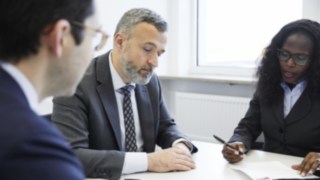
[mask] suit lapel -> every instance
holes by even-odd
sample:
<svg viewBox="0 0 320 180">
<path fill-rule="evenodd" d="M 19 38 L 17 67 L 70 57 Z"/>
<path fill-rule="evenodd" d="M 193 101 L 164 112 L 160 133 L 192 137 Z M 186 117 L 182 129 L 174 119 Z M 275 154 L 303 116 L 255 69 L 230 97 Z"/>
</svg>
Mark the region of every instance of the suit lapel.
<svg viewBox="0 0 320 180">
<path fill-rule="evenodd" d="M 284 99 L 283 95 L 278 99 L 280 100 L 276 102 L 273 107 L 273 110 L 275 114 L 275 116 L 278 121 L 281 125 L 282 125 L 286 124 L 284 122 L 284 112 L 283 97 Z"/>
<path fill-rule="evenodd" d="M 115 135 L 118 146 L 120 150 L 124 150 L 121 144 L 121 132 L 120 123 L 119 125 L 120 120 L 117 106 L 115 105 L 117 104 L 113 85 L 110 71 L 109 62 L 109 53 L 101 57 L 97 60 L 97 66 L 96 64 L 97 72 L 97 79 L 101 84 L 97 86 L 97 91 L 99 95 L 101 101 L 108 117 L 108 119 L 107 119 L 110 123 L 112 127 L 114 135 Z"/>
<path fill-rule="evenodd" d="M 150 96 L 148 92 L 147 87 L 143 85 L 137 85 L 135 91 L 135 92 L 137 103 L 141 130 L 144 143 L 144 149 L 147 153 L 148 152 L 154 151 L 155 145 L 155 139 L 157 139 L 153 136 L 155 135 L 154 128 L 155 127 L 154 122 L 152 109 L 152 105 L 150 100 Z"/>
<path fill-rule="evenodd" d="M 308 93 L 307 89 L 304 90 L 304 91 L 293 107 L 290 112 L 285 119 L 286 124 L 289 125 L 296 122 L 297 121 L 302 119 L 310 112 L 311 108 L 311 100 Z"/>
</svg>

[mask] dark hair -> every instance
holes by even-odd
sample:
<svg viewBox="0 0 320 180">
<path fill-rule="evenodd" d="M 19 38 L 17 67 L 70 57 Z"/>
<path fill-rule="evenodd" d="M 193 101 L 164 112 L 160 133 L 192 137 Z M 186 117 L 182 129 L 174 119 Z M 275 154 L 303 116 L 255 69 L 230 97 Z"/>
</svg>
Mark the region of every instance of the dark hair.
<svg viewBox="0 0 320 180">
<path fill-rule="evenodd" d="M 268 104 L 272 104 L 273 100 L 281 97 L 283 92 L 280 84 L 282 80 L 280 64 L 278 60 L 277 53 L 277 49 L 280 49 L 287 38 L 291 35 L 295 33 L 299 33 L 303 34 L 307 36 L 312 40 L 313 44 L 313 48 L 310 65 L 306 70 L 304 77 L 307 82 L 308 82 L 307 89 L 312 91 L 312 95 L 317 96 L 318 93 L 319 95 L 320 79 L 320 24 L 314 21 L 306 19 L 302 19 L 300 20 L 294 21 L 284 26 L 273 38 L 269 46 L 267 46 L 264 52 L 261 64 L 258 68 L 257 72 L 257 76 L 259 77 L 257 85 L 257 92 L 260 97 L 262 101 Z"/>
<path fill-rule="evenodd" d="M 167 30 L 167 22 L 158 14 L 151 10 L 143 8 L 135 8 L 128 11 L 123 15 L 118 23 L 116 28 L 115 33 L 121 32 L 125 34 L 129 37 L 130 37 L 132 28 L 137 24 L 143 22 L 148 23 L 152 25 L 157 28 L 158 31 L 162 32 L 166 32 Z"/>
<path fill-rule="evenodd" d="M 40 45 L 40 37 L 44 30 L 50 26 L 50 25 L 58 20 L 63 19 L 70 21 L 84 22 L 87 17 L 93 14 L 94 10 L 94 5 L 93 0 L 0 0 L 0 23 L 1 27 L 0 36 L 0 57 L 2 61 L 12 61 L 17 62 L 20 58 L 35 54 L 36 54 Z M 83 30 L 72 26 L 72 30 L 71 30 L 77 44 L 82 43 L 83 34 Z"/>
</svg>

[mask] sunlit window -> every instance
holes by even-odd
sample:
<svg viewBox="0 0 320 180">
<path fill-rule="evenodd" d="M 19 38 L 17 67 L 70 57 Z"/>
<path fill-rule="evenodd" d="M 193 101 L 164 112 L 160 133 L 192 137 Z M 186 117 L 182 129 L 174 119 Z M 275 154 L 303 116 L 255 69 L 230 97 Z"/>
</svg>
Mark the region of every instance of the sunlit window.
<svg viewBox="0 0 320 180">
<path fill-rule="evenodd" d="M 289 22 L 302 18 L 303 4 L 303 0 L 198 0 L 198 51 L 197 66 L 201 67 L 220 66 L 243 67 L 252 68 L 256 67 L 262 51 L 268 45 L 272 38 L 280 29 L 283 26 Z"/>
</svg>

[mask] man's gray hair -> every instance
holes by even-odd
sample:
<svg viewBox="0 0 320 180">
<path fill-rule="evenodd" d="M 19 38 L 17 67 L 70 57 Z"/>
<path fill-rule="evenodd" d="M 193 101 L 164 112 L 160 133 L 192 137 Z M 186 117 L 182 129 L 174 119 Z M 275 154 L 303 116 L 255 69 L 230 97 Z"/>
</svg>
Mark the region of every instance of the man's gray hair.
<svg viewBox="0 0 320 180">
<path fill-rule="evenodd" d="M 126 12 L 121 18 L 116 28 L 115 34 L 119 32 L 126 34 L 129 38 L 132 28 L 137 24 L 143 22 L 150 24 L 157 28 L 158 31 L 162 32 L 166 32 L 167 30 L 167 22 L 159 15 L 153 11 L 145 8 L 135 8 Z"/>
</svg>

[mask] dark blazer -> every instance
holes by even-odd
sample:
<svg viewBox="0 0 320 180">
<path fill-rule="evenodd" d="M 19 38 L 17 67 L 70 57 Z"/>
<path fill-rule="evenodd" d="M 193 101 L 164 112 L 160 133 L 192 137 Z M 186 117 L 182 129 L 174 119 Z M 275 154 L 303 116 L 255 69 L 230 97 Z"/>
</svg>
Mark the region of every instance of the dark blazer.
<svg viewBox="0 0 320 180">
<path fill-rule="evenodd" d="M 81 165 L 72 151 L 69 144 L 64 139 L 60 132 L 47 120 L 36 115 L 31 109 L 23 92 L 20 87 L 12 77 L 0 67 L 0 152 L 0 179 L 4 180 L 8 179 L 13 180 L 30 179 L 35 180 L 67 180 L 84 179 L 84 177 Z"/>
<path fill-rule="evenodd" d="M 118 179 L 121 175 L 124 161 L 125 151 L 121 146 L 121 136 L 119 120 L 119 116 L 116 99 L 109 66 L 109 52 L 93 60 L 84 78 L 78 87 L 74 96 L 63 98 L 54 98 L 54 104 L 52 120 L 63 133 L 71 144 L 84 166 L 87 177 L 99 178 Z M 147 85 L 136 85 L 135 92 L 136 97 L 145 152 L 154 152 L 156 144 L 163 148 L 167 148 L 171 147 L 173 142 L 179 138 L 187 138 L 178 130 L 174 121 L 171 117 L 163 101 L 161 93 L 161 89 L 158 78 L 155 74 Z M 198 150 L 193 147 L 194 152 Z"/>
<path fill-rule="evenodd" d="M 320 100 L 316 98 L 312 98 L 307 86 L 306 88 L 285 119 L 284 116 L 284 106 L 283 97 L 275 101 L 274 105 L 268 106 L 259 100 L 259 95 L 255 94 L 250 103 L 250 107 L 245 116 L 240 122 L 233 135 L 230 140 L 230 142 L 239 141 L 244 143 L 247 149 L 250 149 L 251 145 L 259 135 L 263 132 L 265 139 L 263 150 L 267 151 L 304 157 L 309 152 L 320 152 Z"/>
</svg>

